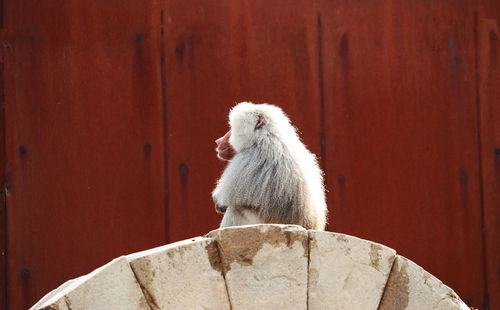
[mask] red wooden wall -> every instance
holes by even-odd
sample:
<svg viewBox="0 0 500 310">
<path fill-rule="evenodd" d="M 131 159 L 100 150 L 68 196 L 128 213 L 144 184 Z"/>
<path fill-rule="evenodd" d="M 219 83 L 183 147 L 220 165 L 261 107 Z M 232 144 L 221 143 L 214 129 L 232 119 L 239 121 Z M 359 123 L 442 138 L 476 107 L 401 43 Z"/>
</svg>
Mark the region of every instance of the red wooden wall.
<svg viewBox="0 0 500 310">
<path fill-rule="evenodd" d="M 215 212 L 209 195 L 225 164 L 216 159 L 213 141 L 227 130 L 227 112 L 238 101 L 269 102 L 283 107 L 300 131 L 304 142 L 318 155 L 326 176 L 330 214 L 328 230 L 347 233 L 391 246 L 453 287 L 465 301 L 482 309 L 500 309 L 500 4 L 495 1 L 437 0 L 315 1 L 243 0 L 236 1 L 164 0 L 118 0 L 100 1 L 70 0 L 36 1 L 0 1 L 0 99 L 0 151 L 2 196 L 0 202 L 0 307 L 25 310 L 48 291 L 68 279 L 84 274 L 117 256 L 206 233 L 217 227 L 221 217 Z"/>
</svg>

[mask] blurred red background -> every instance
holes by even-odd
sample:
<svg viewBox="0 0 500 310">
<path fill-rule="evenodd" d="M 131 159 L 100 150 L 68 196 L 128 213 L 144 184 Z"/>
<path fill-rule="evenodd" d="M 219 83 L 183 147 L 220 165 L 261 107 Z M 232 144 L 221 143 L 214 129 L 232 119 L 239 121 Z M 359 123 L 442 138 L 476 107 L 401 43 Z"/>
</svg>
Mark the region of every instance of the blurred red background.
<svg viewBox="0 0 500 310">
<path fill-rule="evenodd" d="M 500 3 L 494 0 L 460 0 L 294 1 L 106 0 L 1 1 L 0 6 L 0 94 L 2 101 L 0 125 L 2 192 L 0 220 L 0 309 L 26 309 L 60 283 L 86 273 L 117 256 L 200 235 L 218 227 L 221 216 L 214 211 L 210 193 L 225 164 L 216 158 L 214 140 L 226 132 L 228 110 L 238 101 L 268 102 L 282 107 L 299 130 L 304 143 L 318 156 L 326 177 L 330 215 L 328 229 L 389 245 L 451 286 L 466 302 L 483 309 L 500 309 Z"/>
</svg>

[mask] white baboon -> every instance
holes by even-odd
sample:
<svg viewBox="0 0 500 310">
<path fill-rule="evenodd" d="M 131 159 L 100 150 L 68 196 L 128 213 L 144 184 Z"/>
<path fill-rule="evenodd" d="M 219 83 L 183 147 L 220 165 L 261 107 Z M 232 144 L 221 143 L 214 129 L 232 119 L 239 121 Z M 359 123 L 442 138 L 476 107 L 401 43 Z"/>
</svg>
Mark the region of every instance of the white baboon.
<svg viewBox="0 0 500 310">
<path fill-rule="evenodd" d="M 325 230 L 327 209 L 324 190 L 322 173 L 315 157 L 300 140 L 289 119 L 279 107 L 267 104 L 253 104 L 249 102 L 244 102 L 237 105 L 230 111 L 229 122 L 231 128 L 228 133 L 216 141 L 218 158 L 230 161 L 212 194 L 216 210 L 224 214 L 220 227 L 263 223 L 298 224 L 308 229 Z"/>
</svg>

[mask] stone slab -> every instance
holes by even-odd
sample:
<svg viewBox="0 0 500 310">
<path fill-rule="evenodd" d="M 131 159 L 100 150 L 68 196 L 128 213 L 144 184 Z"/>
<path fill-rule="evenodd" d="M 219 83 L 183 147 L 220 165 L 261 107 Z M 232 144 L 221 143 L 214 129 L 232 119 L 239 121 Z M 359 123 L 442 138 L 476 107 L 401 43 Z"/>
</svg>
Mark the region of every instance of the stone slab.
<svg viewBox="0 0 500 310">
<path fill-rule="evenodd" d="M 222 273 L 221 264 L 216 243 L 214 239 L 198 237 L 149 250 L 129 255 L 127 257 L 134 272 L 152 309 L 230 309 L 225 282 Z"/>
<path fill-rule="evenodd" d="M 206 235 L 217 240 L 231 305 L 233 310 L 244 309 L 307 309 L 307 277 L 308 255 L 308 242 L 307 231 L 300 226 L 288 225 L 248 225 L 246 226 L 230 227 L 213 231 Z"/>
<path fill-rule="evenodd" d="M 362 310 L 377 309 L 396 254 L 394 250 L 376 243 L 343 234 L 309 230 L 309 274 L 308 309 L 312 310 L 321 309 L 358 309 Z"/>
<path fill-rule="evenodd" d="M 82 277 L 66 282 L 57 289 L 50 293 L 34 306 L 30 309 L 57 310 L 82 310 L 86 309 L 99 310 L 119 309 L 124 310 L 136 310 L 140 309 L 149 310 L 150 308 L 134 275 L 126 258 L 122 256 L 95 270 L 91 273 Z"/>
<path fill-rule="evenodd" d="M 46 302 L 53 299 L 56 295 L 61 293 L 62 292 L 67 290 L 67 288 L 80 282 L 85 276 L 69 280 L 59 286 L 59 287 L 48 293 L 42 298 L 34 305 L 29 309 L 31 310 L 40 309 L 41 305 L 48 303 Z M 57 306 L 58 308 L 56 309 L 67 309 L 67 307 L 66 303 L 64 299 L 59 299 L 59 302 Z"/>
<path fill-rule="evenodd" d="M 399 255 L 396 258 L 381 301 L 379 309 L 385 310 L 394 309 L 408 310 L 433 309 L 437 309 L 441 310 L 448 309 L 455 309 L 468 310 L 470 309 L 457 295 L 453 290 L 445 285 L 435 277 L 413 262 Z"/>
</svg>

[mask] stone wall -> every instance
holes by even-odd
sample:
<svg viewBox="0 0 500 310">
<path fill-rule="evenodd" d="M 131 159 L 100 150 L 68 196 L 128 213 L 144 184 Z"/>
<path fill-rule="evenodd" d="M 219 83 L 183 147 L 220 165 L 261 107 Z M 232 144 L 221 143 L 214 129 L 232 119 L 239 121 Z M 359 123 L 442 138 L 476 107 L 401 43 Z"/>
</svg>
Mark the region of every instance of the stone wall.
<svg viewBox="0 0 500 310">
<path fill-rule="evenodd" d="M 214 230 L 207 235 L 120 257 L 84 276 L 67 282 L 48 294 L 33 306 L 31 310 L 129 309 L 334 309 L 469 309 L 452 290 L 436 278 L 411 261 L 399 255 L 392 249 L 376 243 L 339 233 L 306 230 L 302 227 L 289 225 L 251 225 Z"/>
</svg>

